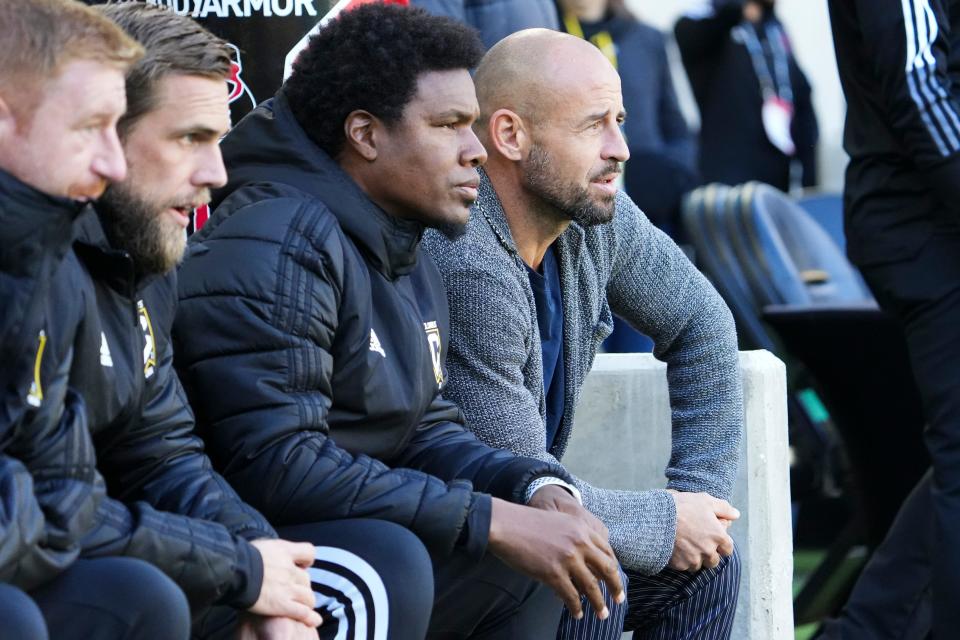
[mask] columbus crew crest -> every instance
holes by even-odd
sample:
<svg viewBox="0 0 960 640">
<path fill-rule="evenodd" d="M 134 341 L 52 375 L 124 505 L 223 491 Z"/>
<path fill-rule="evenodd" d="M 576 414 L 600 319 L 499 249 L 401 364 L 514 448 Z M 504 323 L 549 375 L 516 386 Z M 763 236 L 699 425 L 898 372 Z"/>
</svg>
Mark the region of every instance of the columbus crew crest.
<svg viewBox="0 0 960 640">
<path fill-rule="evenodd" d="M 143 351 L 144 373 L 145 380 L 151 378 L 155 373 L 157 362 L 156 345 L 152 323 L 150 319 L 149 313 L 143 301 L 139 300 L 137 304 L 138 315 L 140 326 L 144 336 Z"/>
<path fill-rule="evenodd" d="M 43 355 L 47 340 L 45 331 L 41 330 L 38 335 L 38 343 L 33 372 L 34 378 L 29 390 L 27 397 L 27 402 L 30 406 L 39 407 L 43 400 L 43 391 L 41 379 L 41 367 Z"/>
<path fill-rule="evenodd" d="M 442 343 L 439 329 L 435 321 L 424 323 L 428 344 L 431 356 L 435 379 L 439 388 L 442 388 L 444 381 L 444 376 L 442 368 Z"/>
</svg>

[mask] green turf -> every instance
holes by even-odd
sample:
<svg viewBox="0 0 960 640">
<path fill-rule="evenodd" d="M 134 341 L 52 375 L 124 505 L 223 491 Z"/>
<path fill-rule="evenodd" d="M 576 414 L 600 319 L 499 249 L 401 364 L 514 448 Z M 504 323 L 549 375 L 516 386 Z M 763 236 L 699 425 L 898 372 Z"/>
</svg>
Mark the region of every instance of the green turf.
<svg viewBox="0 0 960 640">
<path fill-rule="evenodd" d="M 826 552 L 819 549 L 794 549 L 793 597 L 796 597 L 810 573 L 812 573 L 817 566 L 822 560 Z M 816 631 L 819 625 L 815 623 L 800 626 L 795 628 L 795 640 L 809 640 Z"/>
</svg>

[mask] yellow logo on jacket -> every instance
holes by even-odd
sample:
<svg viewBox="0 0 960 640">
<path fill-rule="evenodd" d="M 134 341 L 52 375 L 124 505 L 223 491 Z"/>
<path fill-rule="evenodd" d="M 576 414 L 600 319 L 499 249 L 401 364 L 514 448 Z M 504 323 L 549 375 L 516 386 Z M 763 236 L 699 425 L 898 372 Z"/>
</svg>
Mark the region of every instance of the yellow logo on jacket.
<svg viewBox="0 0 960 640">
<path fill-rule="evenodd" d="M 150 319 L 149 313 L 143 301 L 139 299 L 137 306 L 139 321 L 144 337 L 143 355 L 144 367 L 144 375 L 147 380 L 155 373 L 157 362 L 156 345 L 152 323 Z"/>
<path fill-rule="evenodd" d="M 38 407 L 42 404 L 43 398 L 43 393 L 41 381 L 41 368 L 42 360 L 47 338 L 44 330 L 40 330 L 38 337 L 38 344 L 34 366 L 34 379 L 29 390 L 27 397 L 27 403 L 31 406 Z"/>
<path fill-rule="evenodd" d="M 436 321 L 431 321 L 424 324 L 436 382 L 439 388 L 443 387 L 444 377 L 442 367 L 442 345 L 440 333 Z"/>
</svg>

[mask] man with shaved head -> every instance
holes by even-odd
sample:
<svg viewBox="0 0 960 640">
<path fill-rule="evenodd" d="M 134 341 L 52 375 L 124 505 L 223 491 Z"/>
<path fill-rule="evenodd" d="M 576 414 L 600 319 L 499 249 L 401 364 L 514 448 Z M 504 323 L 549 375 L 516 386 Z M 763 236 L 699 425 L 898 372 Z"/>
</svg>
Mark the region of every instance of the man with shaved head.
<svg viewBox="0 0 960 640">
<path fill-rule="evenodd" d="M 557 463 L 565 451 L 581 386 L 602 340 L 611 332 L 613 312 L 656 341 L 655 355 L 667 362 L 673 422 L 673 451 L 666 471 L 667 488 L 639 492 L 602 489 L 576 479 L 585 506 L 609 527 L 610 541 L 629 579 L 626 630 L 642 630 L 645 638 L 726 638 L 730 635 L 739 582 L 739 561 L 727 529 L 739 514 L 728 502 L 736 470 L 743 418 L 736 335 L 731 314 L 718 294 L 668 237 L 655 228 L 616 184 L 629 153 L 620 129 L 625 117 L 618 74 L 596 46 L 572 36 L 535 28 L 506 37 L 486 54 L 474 76 L 481 114 L 474 128 L 490 156 L 481 174 L 479 196 L 461 238 L 428 230 L 424 244 L 437 263 L 448 290 L 451 319 L 448 390 L 481 440 L 526 455 Z M 588 614 L 580 621 L 564 616 L 559 637 L 619 638 L 613 615 L 605 623 Z"/>
</svg>

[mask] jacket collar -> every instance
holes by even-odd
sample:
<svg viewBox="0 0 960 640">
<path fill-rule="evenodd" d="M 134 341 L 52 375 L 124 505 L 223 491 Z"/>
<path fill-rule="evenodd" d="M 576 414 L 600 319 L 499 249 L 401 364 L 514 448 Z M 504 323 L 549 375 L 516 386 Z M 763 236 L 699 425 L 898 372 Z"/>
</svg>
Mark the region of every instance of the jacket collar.
<svg viewBox="0 0 960 640">
<path fill-rule="evenodd" d="M 127 252 L 112 247 L 104 230 L 101 220 L 94 207 L 90 206 L 82 212 L 76 223 L 76 239 L 74 243 L 75 252 L 95 280 L 104 282 L 117 291 L 128 296 L 133 296 L 136 290 L 154 276 L 138 278 L 132 258 Z"/>
<path fill-rule="evenodd" d="M 416 265 L 423 225 L 417 222 L 398 219 L 388 214 L 373 202 L 333 159 L 309 139 L 293 115 L 282 89 L 244 118 L 224 139 L 222 147 L 230 178 L 228 185 L 214 196 L 215 205 L 245 184 L 270 182 L 290 185 L 323 202 L 337 219 L 342 229 L 380 272 L 391 279 L 410 273 Z"/>
<path fill-rule="evenodd" d="M 50 196 L 28 185 L 4 170 L 0 169 L 0 211 L 3 217 L 3 224 L 0 230 L 0 238 L 6 246 L 8 241 L 18 242 L 24 238 L 33 237 L 40 246 L 48 247 L 63 246 L 65 251 L 73 236 L 73 223 L 85 205 L 69 199 Z"/>
</svg>

